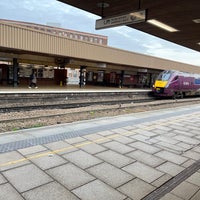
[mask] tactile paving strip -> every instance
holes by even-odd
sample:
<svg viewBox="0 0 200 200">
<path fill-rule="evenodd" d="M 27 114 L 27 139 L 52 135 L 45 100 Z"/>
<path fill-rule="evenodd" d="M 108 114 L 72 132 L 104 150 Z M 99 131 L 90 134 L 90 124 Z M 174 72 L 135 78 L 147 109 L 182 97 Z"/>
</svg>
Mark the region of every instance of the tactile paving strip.
<svg viewBox="0 0 200 200">
<path fill-rule="evenodd" d="M 63 133 L 45 136 L 22 140 L 8 143 L 1 144 L 0 147 L 0 153 L 2 153 L 12 151 L 19 149 L 26 148 L 32 146 L 40 145 L 58 141 L 76 137 L 94 133 L 97 132 L 115 129 L 125 127 L 125 126 L 136 125 L 141 124 L 146 122 L 150 122 L 161 119 L 161 118 L 165 118 L 177 116 L 183 114 L 188 114 L 198 110 L 196 109 L 192 109 L 188 110 L 184 110 L 171 113 L 167 113 L 155 115 L 137 119 L 135 118 L 130 120 L 130 119 L 126 121 L 119 121 L 112 123 L 103 125 L 99 125 L 94 127 L 88 128 L 84 128 L 80 130 L 76 130 L 66 131 Z"/>
<path fill-rule="evenodd" d="M 67 139 L 85 135 L 95 133 L 93 132 L 97 132 L 115 128 L 117 128 L 128 125 L 129 122 L 123 122 L 123 124 L 121 123 L 117 123 L 106 125 L 89 128 L 87 128 L 80 130 L 72 130 L 72 131 L 59 134 L 56 134 L 47 136 L 39 137 L 17 141 L 3 144 L 0 145 L 0 153 L 2 153 L 12 151 L 19 149 L 26 148 L 32 146 L 40 145 Z"/>
</svg>

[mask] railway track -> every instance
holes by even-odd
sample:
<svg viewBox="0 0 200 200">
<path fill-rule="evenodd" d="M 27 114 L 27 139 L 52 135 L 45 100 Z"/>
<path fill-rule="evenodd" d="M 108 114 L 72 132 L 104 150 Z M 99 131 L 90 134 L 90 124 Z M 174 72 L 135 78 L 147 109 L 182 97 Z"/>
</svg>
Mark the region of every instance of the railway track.
<svg viewBox="0 0 200 200">
<path fill-rule="evenodd" d="M 149 98 L 147 99 L 136 99 L 134 100 L 130 99 L 112 100 L 95 101 L 85 102 L 86 101 L 82 102 L 66 103 L 61 102 L 50 104 L 51 103 L 45 104 L 37 103 L 32 105 L 26 104 L 25 105 L 21 104 L 12 106 L 7 106 L 0 108 L 0 113 L 16 112 L 17 110 L 18 112 L 23 111 L 39 110 L 46 109 L 66 109 L 84 107 L 98 105 L 107 105 L 124 104 L 133 103 L 146 102 L 150 102 L 154 100 L 154 98 Z"/>
<path fill-rule="evenodd" d="M 0 113 L 0 132 L 12 131 L 15 130 L 34 127 L 52 125 L 54 124 L 67 123 L 75 121 L 89 119 L 106 116 L 111 116 L 129 113 L 140 112 L 155 109 L 165 108 L 170 107 L 174 107 L 196 103 L 200 103 L 200 98 L 191 98 L 174 100 L 170 99 L 160 100 L 156 100 L 149 98 L 150 99 L 138 100 L 119 100 L 95 102 L 83 102 L 78 104 L 56 105 L 41 105 L 36 107 L 34 106 L 26 109 L 22 106 L 12 108 L 8 113 L 8 109 Z"/>
</svg>

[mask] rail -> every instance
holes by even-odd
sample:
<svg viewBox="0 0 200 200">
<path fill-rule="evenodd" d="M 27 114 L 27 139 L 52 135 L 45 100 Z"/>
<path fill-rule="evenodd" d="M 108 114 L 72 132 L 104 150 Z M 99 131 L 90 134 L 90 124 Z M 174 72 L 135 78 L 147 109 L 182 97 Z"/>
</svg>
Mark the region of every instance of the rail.
<svg viewBox="0 0 200 200">
<path fill-rule="evenodd" d="M 86 102 L 63 105 L 46 105 L 41 105 L 40 110 L 38 106 L 36 110 L 34 106 L 26 110 L 22 107 L 18 107 L 15 111 L 13 110 L 0 113 L 1 125 L 0 132 L 12 131 L 27 128 L 31 128 L 41 126 L 53 125 L 56 124 L 73 122 L 74 121 L 90 119 L 94 118 L 124 114 L 141 112 L 151 110 L 170 107 L 176 107 L 196 103 L 196 104 L 200 103 L 200 98 L 191 98 L 175 100 L 171 99 L 157 100 L 150 98 L 147 99 L 127 100 L 99 101 L 93 102 Z"/>
</svg>

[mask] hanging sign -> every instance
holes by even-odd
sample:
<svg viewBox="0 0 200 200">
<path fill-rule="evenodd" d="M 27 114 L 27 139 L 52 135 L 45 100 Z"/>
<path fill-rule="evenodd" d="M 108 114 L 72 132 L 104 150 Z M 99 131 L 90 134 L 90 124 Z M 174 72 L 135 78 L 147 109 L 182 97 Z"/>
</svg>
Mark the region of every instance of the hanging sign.
<svg viewBox="0 0 200 200">
<path fill-rule="evenodd" d="M 96 30 L 101 29 L 107 28 L 114 27 L 122 25 L 125 25 L 137 23 L 144 22 L 146 18 L 146 10 L 139 10 L 141 11 L 136 11 L 127 13 L 122 15 L 119 15 L 111 17 L 101 19 L 97 20 L 96 19 L 96 24 L 95 28 Z"/>
</svg>

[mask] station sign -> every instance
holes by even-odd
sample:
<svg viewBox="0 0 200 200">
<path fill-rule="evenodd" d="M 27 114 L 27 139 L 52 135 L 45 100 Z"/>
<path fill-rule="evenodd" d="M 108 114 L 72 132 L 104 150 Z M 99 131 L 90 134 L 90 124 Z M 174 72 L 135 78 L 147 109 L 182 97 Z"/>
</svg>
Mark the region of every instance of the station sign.
<svg viewBox="0 0 200 200">
<path fill-rule="evenodd" d="M 143 22 L 146 20 L 146 10 L 141 10 L 139 11 L 135 11 L 124 14 L 111 17 L 101 19 L 97 20 L 96 19 L 96 24 L 95 29 L 97 30 L 107 28 L 114 27 L 118 26 L 131 24 Z"/>
</svg>

